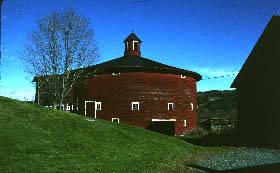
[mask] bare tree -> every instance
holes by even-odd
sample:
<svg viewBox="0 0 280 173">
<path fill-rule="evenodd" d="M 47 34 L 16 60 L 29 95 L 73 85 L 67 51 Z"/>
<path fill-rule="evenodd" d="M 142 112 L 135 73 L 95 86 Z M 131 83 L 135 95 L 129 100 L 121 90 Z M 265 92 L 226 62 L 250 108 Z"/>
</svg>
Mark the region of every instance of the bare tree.
<svg viewBox="0 0 280 173">
<path fill-rule="evenodd" d="M 64 104 L 72 89 L 81 77 L 81 76 L 86 74 L 85 68 L 94 64 L 99 57 L 99 55 L 96 43 L 94 39 L 94 31 L 90 26 L 90 20 L 77 14 L 74 9 L 63 11 L 56 11 L 45 17 L 37 21 L 37 28 L 29 34 L 22 56 L 26 66 L 26 71 L 31 75 L 35 77 L 37 93 L 36 96 L 39 104 L 42 97 L 55 107 L 58 103 L 60 105 Z"/>
</svg>

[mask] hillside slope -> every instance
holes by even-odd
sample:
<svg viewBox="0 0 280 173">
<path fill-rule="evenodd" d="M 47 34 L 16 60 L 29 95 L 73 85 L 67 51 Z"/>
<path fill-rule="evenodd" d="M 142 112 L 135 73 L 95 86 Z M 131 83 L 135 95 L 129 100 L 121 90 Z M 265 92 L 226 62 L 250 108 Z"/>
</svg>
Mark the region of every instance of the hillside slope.
<svg viewBox="0 0 280 173">
<path fill-rule="evenodd" d="M 120 124 L 116 124 L 100 120 L 87 121 L 87 117 L 80 116 L 73 114 L 45 108 L 2 97 L 0 98 L 0 172 L 112 172 L 161 172 L 185 169 L 184 165 L 192 159 L 193 154 L 202 149 L 172 137 L 165 136 L 145 130 Z"/>
</svg>

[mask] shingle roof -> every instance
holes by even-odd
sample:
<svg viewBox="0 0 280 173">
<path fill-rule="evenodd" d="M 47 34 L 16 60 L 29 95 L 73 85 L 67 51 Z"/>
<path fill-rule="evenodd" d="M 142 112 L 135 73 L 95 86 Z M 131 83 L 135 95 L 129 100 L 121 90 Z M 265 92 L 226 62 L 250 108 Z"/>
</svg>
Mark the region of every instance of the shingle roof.
<svg viewBox="0 0 280 173">
<path fill-rule="evenodd" d="M 139 41 L 141 43 L 142 42 L 133 31 L 124 41 L 124 42 L 134 40 Z"/>
<path fill-rule="evenodd" d="M 233 82 L 231 86 L 233 88 L 237 88 L 244 84 L 252 86 L 257 85 L 264 82 L 264 81 L 272 78 L 268 76 L 280 74 L 280 16 L 273 16 L 260 37 L 242 67 L 240 71 Z"/>
<path fill-rule="evenodd" d="M 195 72 L 190 71 L 170 66 L 142 57 L 136 56 L 124 56 L 109 61 L 92 66 L 91 68 L 98 69 L 101 71 L 106 72 L 150 72 L 157 73 L 172 74 L 183 75 L 193 77 L 197 81 L 201 80 L 201 75 Z"/>
</svg>

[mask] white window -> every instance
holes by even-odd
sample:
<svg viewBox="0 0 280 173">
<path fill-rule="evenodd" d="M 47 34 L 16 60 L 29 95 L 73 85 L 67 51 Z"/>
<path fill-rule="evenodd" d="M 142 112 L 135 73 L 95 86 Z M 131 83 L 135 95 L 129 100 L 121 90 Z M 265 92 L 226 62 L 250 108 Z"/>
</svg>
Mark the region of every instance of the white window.
<svg viewBox="0 0 280 173">
<path fill-rule="evenodd" d="M 119 73 L 112 73 L 112 76 L 119 76 L 121 74 Z"/>
<path fill-rule="evenodd" d="M 193 111 L 194 107 L 193 103 L 190 103 L 191 107 L 191 111 L 192 109 Z"/>
<path fill-rule="evenodd" d="M 187 120 L 183 120 L 183 122 L 182 120 L 183 126 L 187 126 Z"/>
<path fill-rule="evenodd" d="M 168 103 L 168 109 L 169 111 L 173 111 L 174 109 L 174 103 Z"/>
<path fill-rule="evenodd" d="M 112 122 L 115 123 L 119 123 L 119 118 L 112 118 Z"/>
<path fill-rule="evenodd" d="M 181 75 L 181 78 L 185 78 L 187 76 Z"/>
<path fill-rule="evenodd" d="M 69 104 L 68 106 L 68 102 L 66 107 L 67 111 L 70 111 L 71 110 L 71 106 Z"/>
<path fill-rule="evenodd" d="M 133 41 L 133 50 L 138 50 L 138 41 Z"/>
<path fill-rule="evenodd" d="M 139 102 L 132 102 L 131 105 L 131 109 L 134 110 L 139 110 Z"/>
<path fill-rule="evenodd" d="M 97 110 L 101 110 L 101 102 L 95 102 L 95 109 Z"/>
</svg>

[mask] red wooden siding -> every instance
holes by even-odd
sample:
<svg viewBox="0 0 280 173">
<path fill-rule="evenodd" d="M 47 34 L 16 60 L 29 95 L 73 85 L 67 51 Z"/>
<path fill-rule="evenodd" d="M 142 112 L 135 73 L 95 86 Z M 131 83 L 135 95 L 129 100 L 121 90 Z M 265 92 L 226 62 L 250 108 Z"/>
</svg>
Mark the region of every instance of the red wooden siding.
<svg viewBox="0 0 280 173">
<path fill-rule="evenodd" d="M 147 128 L 152 121 L 152 119 L 176 119 L 175 126 L 175 135 L 181 135 L 190 130 L 197 129 L 197 107 L 196 80 L 190 77 L 183 78 L 179 75 L 138 72 L 134 72 L 132 73 L 122 73 L 119 75 L 106 74 L 93 77 L 87 81 L 74 92 L 79 101 L 79 113 L 84 115 L 84 101 L 95 101 L 102 102 L 102 111 L 96 111 L 96 116 L 98 118 L 110 121 L 114 118 L 119 118 L 121 123 Z M 140 110 L 131 110 L 131 102 L 140 102 Z M 168 103 L 174 103 L 175 109 L 172 111 L 168 111 Z M 183 127 L 183 120 L 187 120 L 187 125 Z M 91 112 L 90 116 L 94 117 L 93 111 L 88 111 Z M 191 103 L 193 103 L 194 110 L 191 109 Z"/>
</svg>

